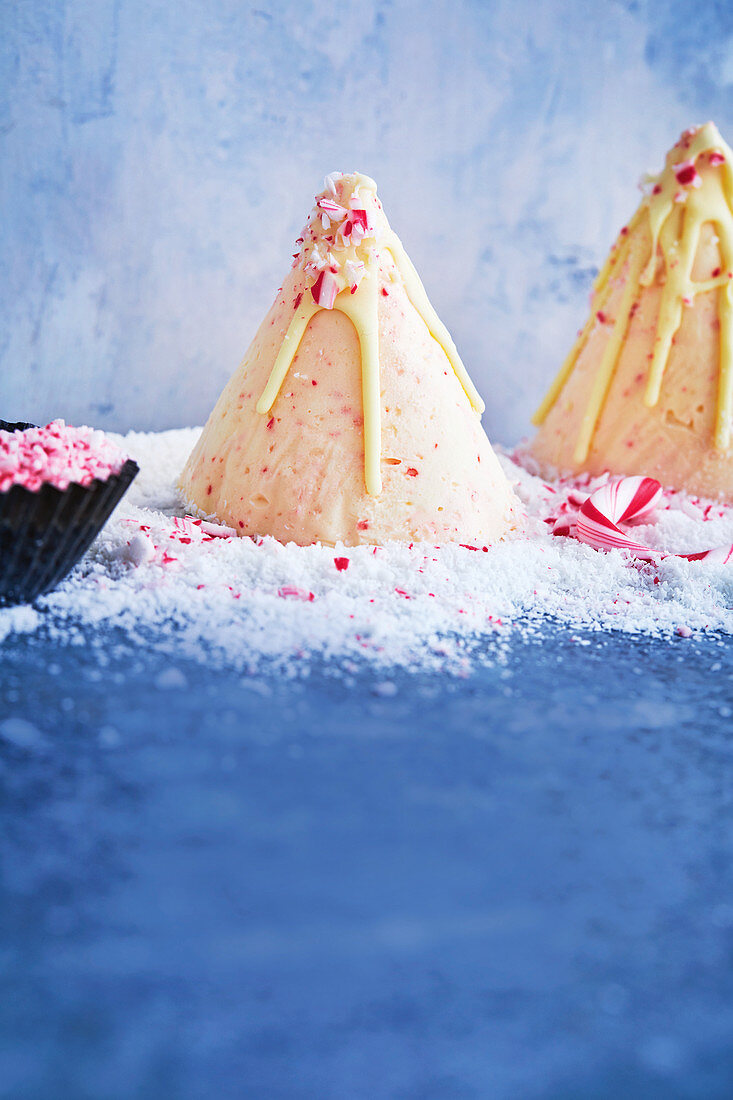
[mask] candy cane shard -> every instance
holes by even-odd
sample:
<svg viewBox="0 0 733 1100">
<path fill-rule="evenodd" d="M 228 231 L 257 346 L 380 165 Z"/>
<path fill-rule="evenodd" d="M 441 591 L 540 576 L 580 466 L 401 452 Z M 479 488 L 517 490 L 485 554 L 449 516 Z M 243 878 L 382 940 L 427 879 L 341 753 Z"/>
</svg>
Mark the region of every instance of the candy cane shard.
<svg viewBox="0 0 733 1100">
<path fill-rule="evenodd" d="M 622 523 L 630 523 L 648 515 L 658 503 L 662 495 L 662 487 L 656 480 L 645 477 L 631 477 L 612 482 L 597 490 L 581 505 L 576 524 L 576 535 L 579 540 L 598 549 L 621 549 L 640 557 L 653 553 L 649 548 L 630 538 L 618 526 Z"/>
<path fill-rule="evenodd" d="M 689 561 L 701 561 L 705 560 L 711 563 L 720 564 L 727 564 L 733 560 L 733 545 L 729 545 L 691 554 L 683 554 L 679 556 Z"/>
<path fill-rule="evenodd" d="M 206 537 L 210 539 L 227 539 L 236 537 L 237 533 L 233 528 L 201 519 L 190 515 L 173 517 L 172 521 L 175 532 L 188 537 Z"/>
<path fill-rule="evenodd" d="M 647 516 L 659 503 L 663 494 L 662 488 L 659 482 L 650 477 L 627 477 L 608 484 L 593 493 L 593 500 L 597 507 L 602 506 L 616 523 L 629 523 Z"/>
<path fill-rule="evenodd" d="M 686 131 L 669 153 L 662 173 L 647 178 L 644 197 L 633 219 L 622 229 L 594 285 L 590 315 L 533 420 L 539 428 L 530 452 L 545 473 L 611 470 L 614 474 L 655 474 L 665 484 L 710 497 L 733 500 L 733 448 L 730 441 L 733 418 L 733 153 L 712 123 Z"/>
<path fill-rule="evenodd" d="M 272 535 L 282 541 L 372 543 L 393 540 L 489 544 L 521 523 L 521 509 L 480 425 L 483 403 L 446 328 L 435 311 L 402 244 L 389 225 L 369 176 L 331 173 L 298 240 L 291 270 L 241 365 L 222 394 L 180 479 L 184 500 L 206 515 L 215 515 L 239 534 Z"/>
<path fill-rule="evenodd" d="M 654 510 L 662 501 L 664 494 L 662 487 L 655 478 L 635 476 L 611 481 L 595 490 L 580 503 L 579 510 L 574 518 L 569 511 L 554 519 L 552 533 L 558 535 L 573 535 L 580 541 L 596 549 L 605 550 L 617 549 L 642 560 L 650 560 L 668 557 L 679 557 L 692 562 L 706 560 L 712 563 L 726 564 L 733 559 L 733 546 L 721 547 L 690 554 L 671 554 L 652 548 L 633 539 L 622 529 L 621 524 L 632 524 L 643 519 L 650 519 Z M 569 499 L 575 495 L 571 492 Z"/>
</svg>

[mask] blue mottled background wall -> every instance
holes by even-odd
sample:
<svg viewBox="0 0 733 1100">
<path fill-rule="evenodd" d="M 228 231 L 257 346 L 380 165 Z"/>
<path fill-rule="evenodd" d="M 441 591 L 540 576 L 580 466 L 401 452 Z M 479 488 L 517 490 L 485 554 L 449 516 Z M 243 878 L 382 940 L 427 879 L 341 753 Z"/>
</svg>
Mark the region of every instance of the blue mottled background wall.
<svg viewBox="0 0 733 1100">
<path fill-rule="evenodd" d="M 582 318 L 592 271 L 636 203 L 636 180 L 645 168 L 656 168 L 681 129 L 710 117 L 733 137 L 733 6 L 728 0 L 593 2 L 586 0 L 377 0 L 371 3 L 289 0 L 252 6 L 237 0 L 22 0 L 0 0 L 0 112 L 3 275 L 0 281 L 0 416 L 42 420 L 56 415 L 109 427 L 164 427 L 202 421 L 240 356 L 287 269 L 291 246 L 326 170 L 357 167 L 377 178 L 383 202 L 487 401 L 486 426 L 495 437 L 511 442 L 527 431 L 529 414 Z"/>
</svg>

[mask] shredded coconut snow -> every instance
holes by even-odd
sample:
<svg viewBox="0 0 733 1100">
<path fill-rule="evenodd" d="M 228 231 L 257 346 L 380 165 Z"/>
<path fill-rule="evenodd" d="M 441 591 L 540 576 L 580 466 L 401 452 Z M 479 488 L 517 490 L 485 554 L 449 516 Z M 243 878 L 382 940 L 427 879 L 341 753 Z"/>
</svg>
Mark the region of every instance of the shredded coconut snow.
<svg viewBox="0 0 733 1100">
<path fill-rule="evenodd" d="M 133 643 L 249 671 L 271 664 L 293 673 L 307 670 L 310 655 L 333 659 L 349 672 L 365 661 L 381 667 L 464 672 L 475 662 L 502 660 L 503 643 L 519 633 L 535 632 L 548 617 L 573 629 L 606 630 L 685 637 L 704 632 L 733 633 L 733 565 L 668 557 L 655 562 L 638 561 L 617 551 L 599 552 L 570 537 L 553 536 L 549 522 L 572 483 L 545 483 L 501 453 L 500 460 L 528 512 L 525 533 L 487 548 L 393 544 L 380 548 L 283 545 L 272 539 L 216 537 L 186 520 L 174 484 L 198 436 L 199 428 L 149 434 L 129 433 L 119 444 L 140 464 L 141 472 L 93 547 L 60 588 L 31 606 L 0 610 L 0 642 L 11 635 L 37 632 L 71 644 L 95 635 L 101 654 L 112 633 L 119 631 Z M 733 541 L 733 508 L 696 502 L 674 493 L 650 523 L 634 528 L 641 540 L 662 550 L 692 552 Z"/>
</svg>

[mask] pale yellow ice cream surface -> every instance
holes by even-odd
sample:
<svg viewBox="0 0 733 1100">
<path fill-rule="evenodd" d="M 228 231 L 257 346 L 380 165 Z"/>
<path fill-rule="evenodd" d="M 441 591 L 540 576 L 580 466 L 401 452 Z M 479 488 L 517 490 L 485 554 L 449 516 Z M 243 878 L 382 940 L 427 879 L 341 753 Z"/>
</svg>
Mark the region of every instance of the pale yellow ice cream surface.
<svg viewBox="0 0 733 1100">
<path fill-rule="evenodd" d="M 733 501 L 733 450 L 731 446 L 731 419 L 733 415 L 733 154 L 712 123 L 686 132 L 670 152 L 661 175 L 648 179 L 645 198 L 628 226 L 623 229 L 595 283 L 589 319 L 535 417 L 540 428 L 529 450 L 545 474 L 582 472 L 650 475 L 667 486 Z"/>
<path fill-rule="evenodd" d="M 186 503 L 248 535 L 271 535 L 283 542 L 380 543 L 392 540 L 489 544 L 521 523 L 521 510 L 479 422 L 482 405 L 447 331 L 431 307 L 421 283 L 382 211 L 373 181 L 358 175 L 328 177 L 299 243 L 294 265 L 242 362 L 221 395 L 180 479 Z"/>
</svg>

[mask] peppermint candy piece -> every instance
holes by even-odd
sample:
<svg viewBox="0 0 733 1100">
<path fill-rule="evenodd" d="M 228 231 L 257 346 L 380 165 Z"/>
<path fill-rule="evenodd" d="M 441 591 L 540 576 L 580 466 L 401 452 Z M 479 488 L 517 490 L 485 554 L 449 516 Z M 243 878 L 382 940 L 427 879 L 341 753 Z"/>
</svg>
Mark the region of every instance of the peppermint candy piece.
<svg viewBox="0 0 733 1100">
<path fill-rule="evenodd" d="M 581 505 L 576 524 L 576 535 L 579 540 L 597 549 L 621 549 L 641 557 L 653 555 L 655 551 L 628 537 L 618 524 L 632 522 L 650 513 L 658 503 L 662 495 L 661 483 L 651 478 L 638 476 L 625 478 L 607 484 L 597 490 Z"/>
<path fill-rule="evenodd" d="M 725 564 L 733 560 L 733 545 L 712 548 L 708 550 L 689 554 L 666 554 L 631 539 L 618 525 L 632 523 L 650 514 L 663 496 L 661 484 L 652 478 L 636 476 L 622 478 L 609 482 L 596 490 L 582 503 L 574 525 L 567 515 L 554 518 L 553 534 L 575 534 L 578 540 L 596 549 L 619 549 L 643 560 L 651 560 L 655 558 L 678 557 L 692 562 L 706 560 L 712 563 Z"/>
<path fill-rule="evenodd" d="M 287 598 L 296 599 L 305 602 L 313 602 L 315 598 L 314 593 L 295 586 L 287 585 L 278 589 L 277 595 L 282 598 Z"/>
<path fill-rule="evenodd" d="M 339 222 L 345 218 L 348 212 L 346 208 L 334 200 L 327 197 L 322 197 L 316 200 L 316 205 L 323 213 L 327 215 L 330 221 Z"/>
<path fill-rule="evenodd" d="M 316 304 L 324 308 L 329 310 L 333 308 L 335 300 L 340 288 L 337 280 L 334 274 L 329 270 L 322 270 L 311 288 L 311 293 Z"/>
<path fill-rule="evenodd" d="M 726 564 L 733 559 L 733 545 L 714 548 L 706 551 L 694 553 L 678 555 L 689 561 L 696 561 L 707 560 L 719 564 Z"/>
<path fill-rule="evenodd" d="M 362 261 L 354 260 L 346 260 L 345 267 L 346 277 L 350 286 L 353 290 L 357 289 L 362 279 L 366 274 L 366 266 Z"/>
<path fill-rule="evenodd" d="M 190 515 L 182 517 L 177 516 L 172 518 L 174 533 L 171 537 L 179 537 L 198 538 L 206 540 L 216 538 L 234 538 L 238 535 L 235 529 L 225 525 L 204 520 Z"/>
</svg>

